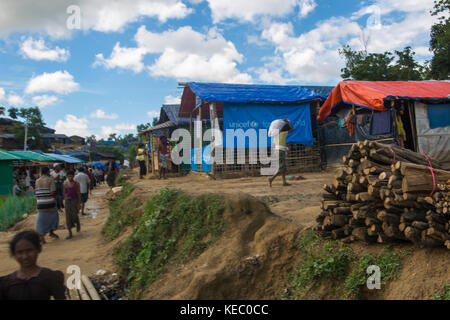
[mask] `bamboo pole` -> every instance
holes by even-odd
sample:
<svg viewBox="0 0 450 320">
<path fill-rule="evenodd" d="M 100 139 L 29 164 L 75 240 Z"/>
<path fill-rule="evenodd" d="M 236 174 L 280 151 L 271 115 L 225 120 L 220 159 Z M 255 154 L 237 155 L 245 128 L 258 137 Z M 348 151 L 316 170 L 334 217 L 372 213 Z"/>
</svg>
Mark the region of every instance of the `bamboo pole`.
<svg viewBox="0 0 450 320">
<path fill-rule="evenodd" d="M 89 294 L 91 298 L 91 300 L 101 300 L 101 299 L 92 283 L 88 277 L 86 275 L 82 275 L 81 279 Z"/>
</svg>

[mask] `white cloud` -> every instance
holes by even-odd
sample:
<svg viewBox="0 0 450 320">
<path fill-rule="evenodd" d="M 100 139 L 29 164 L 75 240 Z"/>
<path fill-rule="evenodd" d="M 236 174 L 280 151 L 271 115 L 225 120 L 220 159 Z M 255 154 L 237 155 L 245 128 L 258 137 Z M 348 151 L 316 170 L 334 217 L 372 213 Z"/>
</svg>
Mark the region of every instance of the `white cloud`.
<svg viewBox="0 0 450 320">
<path fill-rule="evenodd" d="M 38 1 L 32 0 L 23 0 L 19 1 L 0 1 L 0 36 L 7 36 L 12 33 L 45 33 L 56 38 L 71 36 L 72 31 L 67 26 L 67 22 L 73 16 L 73 12 L 67 13 L 68 6 L 77 5 L 81 12 L 81 29 L 85 31 L 92 30 L 103 32 L 121 32 L 127 24 L 138 21 L 144 17 L 152 17 L 157 19 L 161 22 L 165 22 L 169 19 L 180 19 L 185 17 L 193 11 L 180 0 L 137 0 L 121 1 L 99 0 L 42 0 Z"/>
<path fill-rule="evenodd" d="M 316 8 L 317 4 L 316 4 L 315 0 L 301 0 L 299 4 L 300 6 L 300 17 L 305 17 Z"/>
<path fill-rule="evenodd" d="M 401 19 L 394 20 L 390 15 L 383 18 L 380 28 L 362 28 L 356 21 L 355 17 L 364 15 L 361 10 L 353 15 L 354 20 L 343 17 L 333 17 L 327 20 L 317 23 L 314 29 L 296 36 L 291 23 L 273 23 L 262 32 L 261 38 L 274 46 L 274 57 L 267 58 L 264 67 L 254 70 L 261 81 L 268 82 L 284 83 L 292 81 L 307 83 L 335 83 L 341 80 L 340 70 L 344 65 L 344 61 L 339 55 L 338 50 L 347 44 L 357 51 L 363 49 L 362 34 L 368 42 L 367 48 L 369 52 L 381 53 L 386 51 L 403 50 L 407 45 L 415 49 L 417 54 L 423 57 L 431 57 L 426 48 L 429 41 L 429 31 L 435 20 L 430 14 L 423 4 L 414 10 L 409 6 L 417 2 L 413 0 L 408 0 L 404 3 L 387 0 L 378 0 L 377 5 L 392 5 L 389 10 L 385 10 L 386 14 L 395 11 L 402 11 Z"/>
<path fill-rule="evenodd" d="M 68 94 L 73 92 L 79 89 L 79 84 L 75 82 L 72 75 L 66 71 L 58 71 L 54 73 L 43 73 L 42 75 L 36 76 L 30 79 L 24 93 L 30 94 L 38 92 L 50 92 L 50 91 L 61 94 Z"/>
<path fill-rule="evenodd" d="M 57 102 L 59 99 L 55 96 L 41 95 L 43 96 L 36 96 L 32 98 L 33 103 L 39 107 L 45 107 L 53 104 Z"/>
<path fill-rule="evenodd" d="M 118 118 L 118 115 L 114 113 L 110 115 L 106 114 L 102 109 L 97 109 L 95 112 L 91 113 L 90 117 L 92 118 L 103 119 L 108 119 L 113 120 Z"/>
<path fill-rule="evenodd" d="M 12 92 L 9 93 L 7 97 L 6 92 L 3 87 L 2 89 L 0 86 L 0 102 L 3 101 L 8 105 L 13 107 L 22 106 L 25 104 L 24 99 L 20 96 Z"/>
<path fill-rule="evenodd" d="M 360 10 L 356 12 L 352 15 L 352 19 L 357 19 L 365 15 L 370 14 L 377 14 L 378 12 L 382 15 L 381 18 L 385 15 L 387 15 L 394 11 L 410 13 L 411 12 L 428 12 L 432 9 L 434 4 L 434 0 L 404 0 L 400 1 L 396 0 L 375 0 L 371 5 L 367 6 L 363 6 Z"/>
<path fill-rule="evenodd" d="M 146 30 L 144 25 L 138 31 L 135 37 L 139 46 L 144 48 L 150 53 L 162 53 L 152 66 L 148 67 L 151 75 L 156 76 L 172 77 L 181 80 L 218 81 L 233 83 L 246 83 L 251 82 L 251 76 L 245 73 L 241 73 L 237 68 L 237 64 L 243 62 L 244 57 L 236 49 L 233 43 L 224 39 L 222 35 L 218 33 L 216 29 L 211 29 L 206 35 L 195 31 L 190 27 L 182 27 L 175 31 L 171 30 L 160 34 L 150 32 Z"/>
<path fill-rule="evenodd" d="M 151 111 L 147 112 L 148 117 L 152 119 L 156 117 L 157 118 L 159 118 L 160 114 L 160 112 L 158 111 Z"/>
<path fill-rule="evenodd" d="M 9 94 L 7 99 L 7 103 L 11 106 L 15 107 L 19 106 L 23 106 L 25 103 L 22 97 L 19 96 L 14 94 Z"/>
<path fill-rule="evenodd" d="M 170 95 L 166 96 L 165 99 L 164 104 L 180 104 L 181 102 L 181 97 L 177 97 Z"/>
<path fill-rule="evenodd" d="M 102 136 L 106 138 L 107 137 L 111 134 L 115 134 L 113 133 L 119 134 L 123 133 L 136 131 L 136 125 L 123 123 L 124 124 L 118 124 L 113 127 L 111 126 L 102 126 L 101 129 Z"/>
<path fill-rule="evenodd" d="M 142 60 L 147 51 L 141 48 L 128 48 L 120 47 L 119 41 L 115 46 L 111 55 L 109 59 L 104 58 L 103 54 L 97 54 L 95 63 L 94 61 L 94 66 L 103 65 L 107 69 L 121 68 L 125 69 L 129 69 L 137 73 L 141 72 L 145 68 Z"/>
<path fill-rule="evenodd" d="M 141 26 L 135 36 L 135 41 L 139 45 L 135 48 L 123 48 L 117 42 L 109 59 L 104 58 L 103 54 L 97 54 L 94 65 L 102 65 L 108 68 L 116 68 L 130 69 L 136 72 L 142 71 L 144 66 L 143 59 L 146 54 L 160 54 L 153 65 L 145 67 L 151 75 L 174 78 L 181 81 L 189 80 L 206 81 L 219 81 L 231 83 L 246 83 L 251 82 L 251 75 L 239 72 L 236 65 L 243 62 L 244 57 L 236 49 L 233 43 L 224 39 L 222 35 L 214 28 L 203 34 L 195 31 L 190 27 L 182 27 L 177 30 L 171 30 L 161 33 L 154 33 L 147 30 L 145 26 Z"/>
<path fill-rule="evenodd" d="M 64 120 L 58 120 L 55 125 L 55 129 L 57 134 L 65 134 L 69 136 L 76 135 L 83 137 L 91 136 L 91 131 L 89 130 L 88 123 L 88 118 L 79 118 L 73 115 L 67 113 Z"/>
<path fill-rule="evenodd" d="M 262 38 L 274 44 L 276 53 L 280 59 L 277 64 L 270 63 L 265 65 L 265 70 L 258 70 L 261 80 L 265 81 L 278 79 L 278 83 L 283 82 L 283 78 L 295 79 L 302 82 L 323 83 L 331 81 L 338 81 L 340 77 L 340 67 L 342 63 L 337 50 L 345 43 L 349 36 L 356 36 L 360 32 L 360 28 L 356 23 L 344 18 L 333 18 L 323 22 L 319 23 L 316 28 L 297 37 L 293 36 L 293 26 L 289 23 L 273 23 L 270 28 L 263 31 Z M 281 67 L 283 73 L 277 71 Z"/>
<path fill-rule="evenodd" d="M 219 0 L 207 0 L 212 13 L 214 23 L 220 22 L 227 19 L 236 19 L 249 22 L 255 22 L 256 18 L 264 16 L 271 17 L 283 17 L 293 12 L 298 7 L 300 17 L 304 17 L 312 11 L 313 11 L 316 6 L 315 0 L 251 0 L 241 1 Z"/>
<path fill-rule="evenodd" d="M 53 49 L 48 48 L 43 39 L 37 40 L 33 40 L 31 36 L 22 43 L 20 51 L 23 56 L 30 59 L 37 60 L 47 60 L 65 62 L 69 58 L 70 54 L 68 50 L 62 49 L 57 46 Z"/>
</svg>

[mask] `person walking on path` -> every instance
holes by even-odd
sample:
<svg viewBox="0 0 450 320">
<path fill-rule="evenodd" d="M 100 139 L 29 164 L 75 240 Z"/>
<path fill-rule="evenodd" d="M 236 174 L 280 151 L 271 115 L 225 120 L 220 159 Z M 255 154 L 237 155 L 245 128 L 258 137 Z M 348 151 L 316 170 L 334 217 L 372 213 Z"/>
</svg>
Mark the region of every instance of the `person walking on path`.
<svg viewBox="0 0 450 320">
<path fill-rule="evenodd" d="M 279 156 L 279 163 L 277 172 L 273 176 L 269 178 L 269 184 L 271 188 L 274 180 L 277 176 L 281 174 L 283 182 L 283 186 L 290 186 L 286 181 L 287 168 L 286 159 L 288 150 L 287 143 L 287 138 L 290 133 L 294 131 L 294 129 L 288 119 L 283 119 L 281 123 L 280 120 L 276 120 L 271 124 L 271 128 L 269 131 L 269 135 L 272 136 L 272 128 L 274 133 L 273 137 L 274 147 L 275 152 L 278 152 Z M 278 126 L 280 127 L 282 125 L 281 129 L 279 128 L 273 128 L 273 126 Z"/>
<path fill-rule="evenodd" d="M 54 232 L 58 228 L 59 222 L 59 217 L 55 197 L 56 191 L 55 180 L 50 176 L 49 167 L 42 167 L 42 175 L 36 182 L 36 187 L 35 194 L 37 201 L 37 210 L 38 212 L 36 222 L 36 230 L 41 236 L 42 243 L 45 243 L 45 236 L 48 232 L 51 238 L 60 239 Z"/>
<path fill-rule="evenodd" d="M 115 185 L 115 181 L 117 173 L 117 170 L 115 161 L 111 161 L 109 164 L 108 168 L 107 177 L 107 183 L 109 187 L 113 188 Z"/>
<path fill-rule="evenodd" d="M 64 173 L 61 169 L 61 165 L 59 164 L 54 164 L 54 169 L 51 173 L 51 175 L 55 181 L 56 189 L 56 199 L 57 207 L 58 211 L 62 211 L 64 208 L 63 200 L 64 198 L 64 192 L 63 188 L 64 180 L 65 178 Z"/>
<path fill-rule="evenodd" d="M 167 137 L 163 134 L 160 139 L 159 146 L 159 155 L 160 160 L 159 167 L 159 179 L 167 179 L 166 174 L 168 166 L 168 154 Z"/>
<path fill-rule="evenodd" d="M 80 233 L 81 227 L 78 213 L 81 207 L 81 201 L 80 184 L 74 180 L 74 172 L 69 170 L 68 174 L 68 178 L 64 185 L 65 195 L 64 194 L 65 202 L 66 225 L 69 233 L 66 239 L 70 239 L 73 237 L 72 232 L 72 228 L 76 227 L 76 231 Z"/>
<path fill-rule="evenodd" d="M 78 171 L 80 172 L 74 177 L 74 181 L 78 182 L 80 186 L 81 202 L 81 213 L 83 216 L 86 215 L 84 211 L 86 202 L 88 201 L 89 196 L 90 180 L 89 176 L 85 173 L 85 171 L 84 167 L 80 167 Z"/>
<path fill-rule="evenodd" d="M 64 274 L 60 271 L 55 271 L 37 265 L 37 260 L 42 248 L 40 241 L 40 236 L 36 231 L 28 230 L 16 234 L 10 243 L 10 253 L 20 265 L 20 269 L 6 276 L 0 277 L 0 300 L 50 300 L 52 296 L 56 300 L 66 300 L 66 288 L 64 284 Z"/>
<path fill-rule="evenodd" d="M 139 175 L 142 180 L 144 175 L 146 175 L 147 171 L 145 160 L 145 148 L 144 144 L 140 143 L 138 147 L 136 159 L 139 163 L 140 169 L 140 173 Z"/>
</svg>

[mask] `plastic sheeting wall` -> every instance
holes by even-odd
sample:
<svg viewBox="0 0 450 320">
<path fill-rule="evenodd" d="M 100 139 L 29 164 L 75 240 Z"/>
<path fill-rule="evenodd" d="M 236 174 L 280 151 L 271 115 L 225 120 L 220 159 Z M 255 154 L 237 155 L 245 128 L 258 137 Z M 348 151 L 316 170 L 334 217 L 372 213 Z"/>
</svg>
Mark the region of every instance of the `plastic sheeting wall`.
<svg viewBox="0 0 450 320">
<path fill-rule="evenodd" d="M 421 149 L 429 156 L 441 162 L 450 168 L 450 126 L 433 129 L 430 128 L 427 110 L 427 105 L 416 101 L 415 106 L 416 123 L 419 147 L 419 151 Z M 450 111 L 450 104 L 449 107 L 449 113 Z"/>
<path fill-rule="evenodd" d="M 338 166 L 342 165 L 342 159 L 344 155 L 347 155 L 351 147 L 351 144 L 357 142 L 355 135 L 350 138 L 348 128 L 340 128 L 337 121 L 330 121 L 318 127 L 318 131 L 321 148 L 321 160 L 329 166 Z M 345 144 L 343 146 L 340 144 Z"/>
<path fill-rule="evenodd" d="M 5 196 L 3 195 L 8 195 L 12 193 L 13 185 L 13 166 L 11 161 L 0 161 L 0 195 Z"/>
</svg>

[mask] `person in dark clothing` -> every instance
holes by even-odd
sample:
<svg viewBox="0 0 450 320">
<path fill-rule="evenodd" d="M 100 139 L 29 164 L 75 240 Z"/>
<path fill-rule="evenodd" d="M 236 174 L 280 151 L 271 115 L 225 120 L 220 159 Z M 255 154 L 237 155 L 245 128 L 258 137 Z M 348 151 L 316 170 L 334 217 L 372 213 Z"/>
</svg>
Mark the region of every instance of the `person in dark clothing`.
<svg viewBox="0 0 450 320">
<path fill-rule="evenodd" d="M 10 243 L 10 253 L 20 265 L 20 269 L 6 276 L 0 278 L 0 300 L 50 300 L 52 296 L 56 300 L 66 300 L 65 296 L 66 288 L 64 284 L 64 274 L 60 271 L 54 271 L 37 265 L 38 256 L 42 249 L 40 240 L 40 236 L 36 231 L 28 230 L 16 234 Z"/>
<path fill-rule="evenodd" d="M 117 170 L 116 166 L 115 161 L 111 161 L 108 166 L 107 179 L 107 183 L 109 187 L 113 188 L 115 185 L 115 181 L 117 173 Z"/>
</svg>

